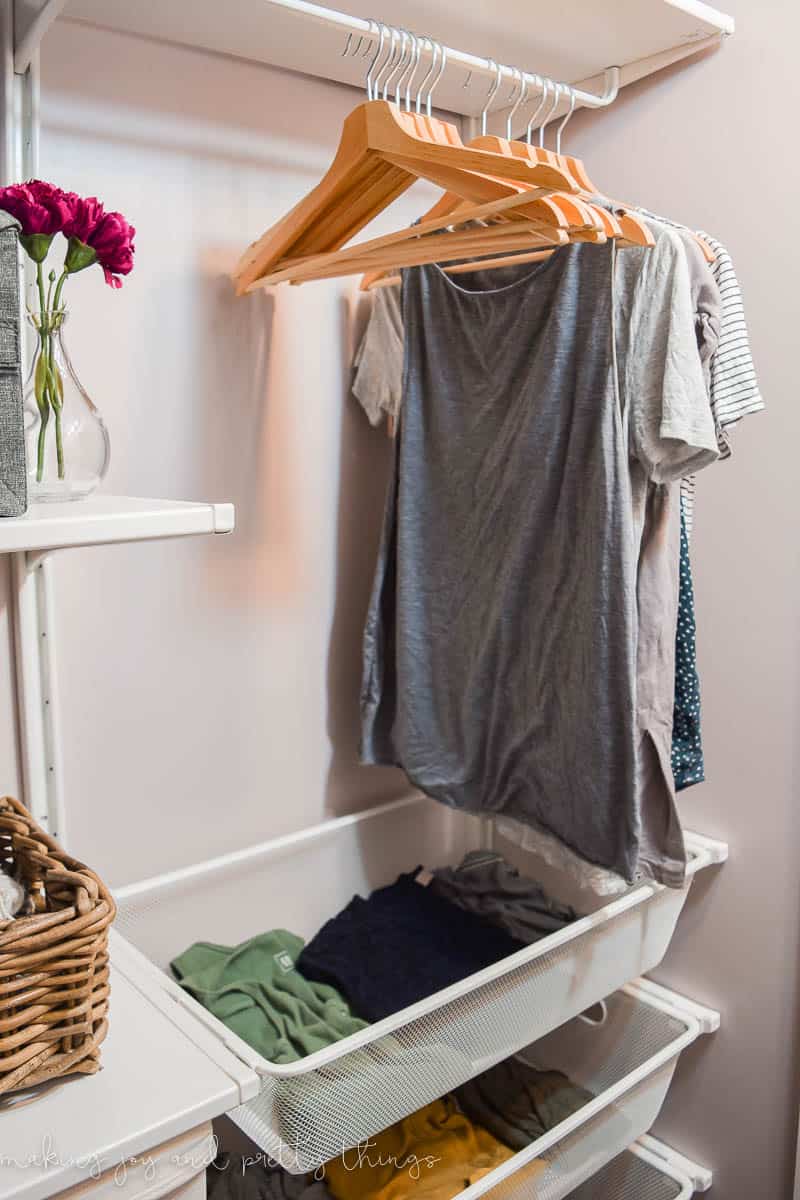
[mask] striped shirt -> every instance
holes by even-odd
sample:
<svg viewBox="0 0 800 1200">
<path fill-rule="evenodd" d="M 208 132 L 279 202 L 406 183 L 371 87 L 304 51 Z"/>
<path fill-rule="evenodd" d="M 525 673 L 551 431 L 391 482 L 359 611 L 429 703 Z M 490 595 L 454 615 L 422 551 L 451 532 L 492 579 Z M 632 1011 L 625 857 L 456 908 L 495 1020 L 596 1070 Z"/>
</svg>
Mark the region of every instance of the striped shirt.
<svg viewBox="0 0 800 1200">
<path fill-rule="evenodd" d="M 745 416 L 763 409 L 765 404 L 760 392 L 750 349 L 740 286 L 729 254 L 721 243 L 706 233 L 698 232 L 716 255 L 711 270 L 720 292 L 721 304 L 721 320 L 718 346 L 710 364 L 710 401 L 715 423 L 721 460 L 732 453 L 728 430 Z M 682 479 L 681 490 L 687 533 L 691 536 L 695 487 L 695 475 Z"/>
</svg>

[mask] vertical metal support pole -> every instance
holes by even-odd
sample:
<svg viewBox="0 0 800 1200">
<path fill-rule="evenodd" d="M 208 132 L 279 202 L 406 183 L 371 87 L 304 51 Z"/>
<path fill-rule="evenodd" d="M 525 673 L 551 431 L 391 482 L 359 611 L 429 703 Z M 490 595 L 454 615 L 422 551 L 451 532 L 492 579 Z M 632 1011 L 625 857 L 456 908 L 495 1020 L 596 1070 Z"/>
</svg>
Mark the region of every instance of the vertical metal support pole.
<svg viewBox="0 0 800 1200">
<path fill-rule="evenodd" d="M 2 70 L 2 109 L 0 113 L 0 167 L 2 173 L 2 183 L 6 184 L 15 180 L 16 154 L 16 121 L 15 104 L 16 82 L 14 71 L 14 48 L 13 31 L 14 21 L 13 0 L 0 0 L 0 66 Z"/>
<path fill-rule="evenodd" d="M 39 167 L 40 95 L 40 58 L 38 49 L 31 57 L 30 64 L 24 73 L 16 76 L 20 98 L 20 179 L 27 179 L 38 175 Z"/>
<path fill-rule="evenodd" d="M 53 836 L 63 840 L 65 835 L 62 768 L 59 733 L 59 707 L 56 683 L 56 642 L 53 622 L 52 565 L 50 559 L 21 552 L 12 555 L 12 574 L 17 700 L 25 803 L 37 821 Z"/>
<path fill-rule="evenodd" d="M 64 839 L 65 831 L 57 687 L 52 565 L 48 558 L 19 552 L 11 555 L 12 567 L 10 574 L 16 667 L 16 699 L 20 734 L 24 801 L 36 819 L 51 835 Z M 0 0 L 0 66 L 2 70 L 2 112 L 0 116 L 0 179 L 5 183 L 22 181 L 38 174 L 39 140 L 39 50 L 32 50 L 28 67 L 20 74 L 14 73 L 15 27 L 14 0 Z M 22 273 L 23 317 L 24 313 L 25 277 Z"/>
</svg>

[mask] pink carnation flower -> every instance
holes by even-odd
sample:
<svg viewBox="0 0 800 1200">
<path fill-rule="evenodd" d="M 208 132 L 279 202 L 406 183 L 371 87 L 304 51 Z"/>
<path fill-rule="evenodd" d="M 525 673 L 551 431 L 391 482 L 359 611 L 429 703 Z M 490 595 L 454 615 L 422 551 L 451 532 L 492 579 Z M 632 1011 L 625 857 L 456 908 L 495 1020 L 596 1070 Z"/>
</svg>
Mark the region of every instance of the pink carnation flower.
<svg viewBox="0 0 800 1200">
<path fill-rule="evenodd" d="M 131 272 L 133 264 L 135 230 L 119 212 L 106 212 L 101 202 L 95 197 L 84 198 L 73 192 L 68 193 L 45 181 L 33 180 L 26 183 L 0 188 L 0 206 L 20 222 L 22 244 L 36 263 L 41 264 L 47 256 L 53 236 L 61 231 L 69 243 L 64 266 L 68 274 L 76 273 L 98 262 L 103 270 L 106 282 L 115 289 L 121 287 L 121 276 Z"/>
<path fill-rule="evenodd" d="M 73 237 L 84 244 L 88 244 L 89 236 L 104 213 L 103 204 L 95 197 L 84 198 L 74 193 L 70 193 L 66 196 L 68 215 L 63 227 L 64 236 L 68 239 Z"/>
<path fill-rule="evenodd" d="M 115 288 L 120 288 L 122 283 L 118 276 L 129 274 L 133 266 L 135 228 L 129 224 L 120 212 L 103 213 L 87 236 L 86 243 L 96 251 L 98 261 L 102 267 L 107 284 Z"/>
<path fill-rule="evenodd" d="M 61 231 L 69 215 L 70 208 L 67 195 L 59 188 L 44 181 L 32 180 L 25 184 L 11 185 L 0 190 L 0 207 L 16 218 L 20 222 L 23 236 L 42 235 L 50 237 Z"/>
</svg>

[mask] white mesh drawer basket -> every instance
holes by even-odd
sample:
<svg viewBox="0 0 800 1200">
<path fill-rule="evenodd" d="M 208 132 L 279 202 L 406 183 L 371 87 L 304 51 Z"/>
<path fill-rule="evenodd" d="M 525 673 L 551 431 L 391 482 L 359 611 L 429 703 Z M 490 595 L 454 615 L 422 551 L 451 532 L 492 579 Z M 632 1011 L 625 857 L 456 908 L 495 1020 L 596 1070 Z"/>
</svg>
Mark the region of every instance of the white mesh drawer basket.
<svg viewBox="0 0 800 1200">
<path fill-rule="evenodd" d="M 559 1070 L 595 1096 L 591 1102 L 460 1194 L 456 1200 L 473 1200 L 482 1195 L 488 1200 L 560 1200 L 568 1196 L 595 1197 L 596 1175 L 650 1129 L 664 1102 L 680 1053 L 701 1035 L 717 1029 L 720 1015 L 642 979 L 612 995 L 591 1014 L 574 1019 L 523 1051 L 519 1056 L 538 1068 Z M 591 1190 L 575 1192 L 591 1179 Z"/>
<path fill-rule="evenodd" d="M 696 870 L 725 858 L 725 845 L 690 837 L 690 875 L 685 889 L 666 889 L 653 884 L 639 886 L 538 943 L 370 1027 L 300 1061 L 278 1066 L 260 1057 L 178 987 L 168 975 L 159 973 L 160 985 L 258 1075 L 260 1093 L 230 1115 L 258 1145 L 292 1171 L 307 1171 L 376 1133 L 544 1035 L 659 963 L 667 948 Z M 466 850 L 479 846 L 479 823 L 416 795 L 118 891 L 118 930 L 165 973 L 171 959 L 197 940 L 234 944 L 270 928 L 285 928 L 308 938 L 357 893 L 365 895 L 419 865 L 457 864 Z"/>
<path fill-rule="evenodd" d="M 712 1183 L 711 1172 L 699 1166 L 653 1138 L 647 1136 L 641 1139 L 585 1183 L 570 1194 L 570 1200 L 689 1200 L 696 1194 L 708 1191 Z"/>
</svg>

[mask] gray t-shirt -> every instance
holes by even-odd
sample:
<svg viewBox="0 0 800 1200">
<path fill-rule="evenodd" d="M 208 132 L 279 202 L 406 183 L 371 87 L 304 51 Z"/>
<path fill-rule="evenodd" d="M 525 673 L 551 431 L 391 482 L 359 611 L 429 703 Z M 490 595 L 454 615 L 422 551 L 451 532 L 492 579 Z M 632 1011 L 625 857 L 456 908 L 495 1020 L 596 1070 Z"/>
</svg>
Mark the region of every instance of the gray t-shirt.
<svg viewBox="0 0 800 1200">
<path fill-rule="evenodd" d="M 395 423 L 399 415 L 401 403 L 404 339 L 400 301 L 400 285 L 393 284 L 374 291 L 368 323 L 354 360 L 354 389 L 372 425 L 377 426 L 384 417 Z"/>
<path fill-rule="evenodd" d="M 667 525 L 669 481 L 716 458 L 716 442 L 690 315 L 681 298 L 688 293 L 687 263 L 673 234 L 645 255 L 614 305 L 614 247 L 569 246 L 538 267 L 462 276 L 457 284 L 434 265 L 405 272 L 402 317 L 406 333 L 402 420 L 379 563 L 365 635 L 362 751 L 365 762 L 398 763 L 425 792 L 458 808 L 510 816 L 558 840 L 582 858 L 632 879 L 637 869 L 668 884 L 682 882 L 685 858 L 669 772 L 669 741 L 652 718 L 652 705 L 637 706 L 638 564 L 646 529 Z M 621 314 L 618 375 L 615 362 L 614 309 Z"/>
</svg>

